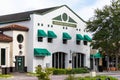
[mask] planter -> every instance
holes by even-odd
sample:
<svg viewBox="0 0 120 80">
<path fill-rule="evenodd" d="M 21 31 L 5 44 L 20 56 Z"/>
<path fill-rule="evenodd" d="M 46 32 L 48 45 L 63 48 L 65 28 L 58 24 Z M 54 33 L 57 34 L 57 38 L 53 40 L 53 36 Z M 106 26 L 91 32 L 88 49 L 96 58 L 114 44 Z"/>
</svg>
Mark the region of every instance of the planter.
<svg viewBox="0 0 120 80">
<path fill-rule="evenodd" d="M 111 67 L 110 69 L 111 71 L 115 71 L 117 69 L 115 67 Z"/>
</svg>

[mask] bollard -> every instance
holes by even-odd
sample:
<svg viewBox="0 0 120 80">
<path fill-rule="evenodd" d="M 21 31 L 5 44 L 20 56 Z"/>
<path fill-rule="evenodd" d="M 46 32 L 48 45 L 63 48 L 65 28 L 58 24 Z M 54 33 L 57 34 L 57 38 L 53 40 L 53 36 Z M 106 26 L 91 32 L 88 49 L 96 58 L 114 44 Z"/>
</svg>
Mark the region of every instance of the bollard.
<svg viewBox="0 0 120 80">
<path fill-rule="evenodd" d="M 95 71 L 91 71 L 91 73 L 90 71 L 91 77 L 96 77 L 96 72 Z"/>
</svg>

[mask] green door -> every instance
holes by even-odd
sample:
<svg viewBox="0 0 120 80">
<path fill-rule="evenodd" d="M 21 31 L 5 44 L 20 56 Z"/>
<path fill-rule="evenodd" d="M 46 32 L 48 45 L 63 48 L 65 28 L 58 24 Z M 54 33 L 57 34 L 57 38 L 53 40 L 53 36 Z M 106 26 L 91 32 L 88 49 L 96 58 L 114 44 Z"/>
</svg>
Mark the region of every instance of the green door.
<svg viewBox="0 0 120 80">
<path fill-rule="evenodd" d="M 24 72 L 24 56 L 18 56 L 14 57 L 16 58 L 16 65 L 15 65 L 17 73 L 18 72 Z"/>
</svg>

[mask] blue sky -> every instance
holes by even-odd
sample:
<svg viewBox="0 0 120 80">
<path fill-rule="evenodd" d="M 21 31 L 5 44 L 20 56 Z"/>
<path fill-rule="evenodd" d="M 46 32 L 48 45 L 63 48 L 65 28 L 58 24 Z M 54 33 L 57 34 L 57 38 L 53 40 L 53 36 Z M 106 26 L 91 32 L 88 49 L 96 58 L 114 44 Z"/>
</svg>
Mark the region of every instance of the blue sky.
<svg viewBox="0 0 120 80">
<path fill-rule="evenodd" d="M 9 14 L 21 12 L 32 10 L 46 8 L 50 7 L 63 5 L 67 5 L 76 13 L 82 18 L 85 20 L 87 20 L 94 15 L 94 10 L 98 8 L 100 8 L 100 9 L 105 5 L 109 5 L 111 0 L 1 0 L 0 3 L 0 15 L 4 15 Z"/>
</svg>

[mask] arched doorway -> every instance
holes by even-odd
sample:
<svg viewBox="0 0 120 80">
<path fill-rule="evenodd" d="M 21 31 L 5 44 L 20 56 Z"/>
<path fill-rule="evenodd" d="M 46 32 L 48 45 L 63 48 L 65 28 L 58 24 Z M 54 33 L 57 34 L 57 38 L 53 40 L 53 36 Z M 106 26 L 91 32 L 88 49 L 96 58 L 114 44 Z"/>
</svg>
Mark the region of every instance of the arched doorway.
<svg viewBox="0 0 120 80">
<path fill-rule="evenodd" d="M 52 67 L 57 68 L 65 68 L 66 57 L 66 53 L 60 52 L 55 52 L 57 53 L 53 53 L 52 56 Z"/>
<path fill-rule="evenodd" d="M 81 53 L 73 53 L 72 56 L 72 68 L 77 68 L 84 67 L 84 63 L 85 55 Z"/>
</svg>

